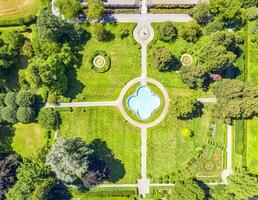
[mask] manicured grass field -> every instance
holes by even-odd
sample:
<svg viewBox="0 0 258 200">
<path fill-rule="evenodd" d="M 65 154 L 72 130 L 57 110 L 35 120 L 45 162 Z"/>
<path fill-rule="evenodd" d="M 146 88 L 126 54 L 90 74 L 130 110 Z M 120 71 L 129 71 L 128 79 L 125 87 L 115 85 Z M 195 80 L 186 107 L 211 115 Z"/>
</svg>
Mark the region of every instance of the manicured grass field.
<svg viewBox="0 0 258 200">
<path fill-rule="evenodd" d="M 158 30 L 159 26 L 163 23 L 152 23 L 152 26 L 155 32 L 155 35 L 153 39 L 150 43 L 148 47 L 148 76 L 155 79 L 159 81 L 165 86 L 167 90 L 171 91 L 174 94 L 182 95 L 186 94 L 187 95 L 191 94 L 200 97 L 208 97 L 215 96 L 210 92 L 205 92 L 201 90 L 193 90 L 189 89 L 187 85 L 186 85 L 182 82 L 179 74 L 174 71 L 170 72 L 159 72 L 152 63 L 153 63 L 153 53 L 154 49 L 161 46 L 166 48 L 170 50 L 171 52 L 177 59 L 179 61 L 182 54 L 187 52 L 188 53 L 193 56 L 193 66 L 196 61 L 196 56 L 194 55 L 195 49 L 199 47 L 197 46 L 204 41 L 202 37 L 198 43 L 190 43 L 186 41 L 179 37 L 176 41 L 171 43 L 158 40 Z M 178 30 L 182 27 L 183 23 L 173 23 L 173 24 Z"/>
<path fill-rule="evenodd" d="M 258 141 L 258 118 L 255 118 L 255 119 L 247 121 L 247 166 L 249 170 L 253 173 L 258 174 L 258 157 L 257 153 Z"/>
<path fill-rule="evenodd" d="M 44 0 L 0 0 L 0 20 L 15 19 L 19 18 L 20 17 L 24 17 L 31 14 L 36 14 L 38 11 L 39 10 L 45 6 Z"/>
<path fill-rule="evenodd" d="M 201 147 L 207 143 L 208 138 L 210 138 L 211 131 L 209 129 L 212 120 L 211 114 L 211 110 L 212 104 L 206 104 L 204 108 L 202 117 L 191 120 L 185 121 L 174 119 L 169 112 L 164 122 L 159 125 L 148 130 L 148 173 L 151 178 L 155 180 L 160 177 L 176 171 L 185 168 L 188 161 L 196 156 Z M 210 156 L 210 159 L 216 162 L 216 158 L 219 156 L 218 165 L 219 163 L 219 168 L 216 168 L 211 174 L 215 175 L 219 175 L 222 169 L 222 157 L 218 155 L 218 154 L 222 155 L 222 151 L 221 151 L 210 146 L 208 146 L 207 156 Z M 216 121 L 217 131 L 215 137 L 213 140 L 214 141 L 222 146 L 225 146 L 224 135 L 226 130 L 222 123 Z M 180 134 L 183 128 L 189 128 L 194 132 L 194 136 L 191 138 L 183 138 Z"/>
<path fill-rule="evenodd" d="M 13 140 L 12 146 L 14 150 L 15 151 L 19 154 L 24 157 L 31 156 L 36 153 L 36 152 L 39 148 L 43 147 L 46 141 L 45 138 L 44 130 L 40 127 L 40 125 L 35 123 L 27 124 L 26 124 L 19 123 L 14 125 L 14 129 L 15 133 Z"/>
<path fill-rule="evenodd" d="M 59 110 L 61 121 L 59 136 L 74 137 L 80 137 L 88 143 L 92 143 L 95 139 L 95 144 L 98 143 L 97 148 L 101 157 L 111 152 L 113 158 L 108 159 L 108 162 L 111 167 L 111 173 L 109 177 L 109 182 L 118 183 L 136 183 L 140 176 L 140 130 L 132 126 L 125 121 L 116 108 L 102 107 L 89 107 L 91 108 L 78 109 L 74 109 L 73 112 Z"/>
<path fill-rule="evenodd" d="M 82 66 L 78 69 L 77 73 L 79 82 L 70 84 L 71 85 L 68 89 L 68 96 L 77 96 L 75 101 L 93 101 L 116 100 L 125 84 L 132 79 L 140 76 L 140 69 L 141 71 L 140 62 L 140 45 L 136 43 L 132 35 L 132 32 L 136 24 L 131 23 L 119 23 L 116 25 L 107 25 L 108 30 L 109 30 L 115 35 L 115 39 L 108 42 L 98 42 L 93 34 L 91 38 L 86 44 L 83 53 L 83 61 Z M 98 73 L 90 68 L 92 65 L 89 61 L 92 54 L 97 50 L 101 50 L 106 52 L 111 59 L 111 67 L 108 72 L 102 73 Z M 130 32 L 129 37 L 124 39 L 120 39 L 117 35 L 121 28 L 127 28 Z M 92 32 L 92 26 L 86 27 L 87 31 Z"/>
</svg>

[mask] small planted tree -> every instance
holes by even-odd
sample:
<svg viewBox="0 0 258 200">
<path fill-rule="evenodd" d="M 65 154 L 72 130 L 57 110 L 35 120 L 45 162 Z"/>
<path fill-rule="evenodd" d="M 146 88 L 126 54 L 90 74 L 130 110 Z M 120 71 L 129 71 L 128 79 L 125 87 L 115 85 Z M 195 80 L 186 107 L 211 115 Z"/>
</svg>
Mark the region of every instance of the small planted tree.
<svg viewBox="0 0 258 200">
<path fill-rule="evenodd" d="M 54 109 L 48 108 L 45 108 L 41 109 L 39 113 L 38 120 L 42 127 L 42 128 L 49 129 L 54 129 L 56 124 L 56 114 Z"/>
<path fill-rule="evenodd" d="M 154 61 L 154 66 L 160 71 L 170 71 L 177 68 L 176 59 L 169 50 L 163 47 L 159 47 L 155 49 L 153 53 Z"/>
<path fill-rule="evenodd" d="M 81 7 L 79 1 L 77 0 L 56 0 L 56 4 L 59 9 L 61 13 L 62 14 L 63 14 L 65 18 L 69 19 L 73 18 L 77 16 L 79 12 Z"/>
<path fill-rule="evenodd" d="M 192 20 L 192 21 L 185 23 L 185 24 L 182 28 L 181 30 L 180 28 L 179 34 L 183 39 L 189 42 L 196 42 L 199 38 L 201 36 L 202 32 L 200 28 L 201 28 L 200 26 L 196 21 Z"/>
<path fill-rule="evenodd" d="M 181 131 L 181 136 L 187 138 L 189 138 L 193 136 L 193 134 L 192 130 L 185 128 Z"/>
<path fill-rule="evenodd" d="M 110 40 L 111 35 L 109 31 L 107 31 L 107 30 L 103 24 L 102 23 L 98 23 L 96 24 L 95 24 L 93 28 L 93 32 L 95 36 L 98 41 L 102 41 L 102 42 Z"/>
<path fill-rule="evenodd" d="M 105 9 L 103 2 L 100 0 L 87 0 L 88 6 L 87 17 L 89 21 L 96 22 L 100 21 L 104 15 Z"/>
<path fill-rule="evenodd" d="M 16 108 L 8 106 L 3 108 L 1 113 L 2 115 L 2 120 L 7 122 L 10 123 L 15 123 L 17 122 L 16 113 L 17 112 Z"/>
<path fill-rule="evenodd" d="M 92 150 L 88 147 L 88 145 L 79 138 L 67 139 L 63 137 L 59 137 L 61 138 L 58 138 L 47 156 L 46 163 L 51 167 L 52 171 L 56 174 L 57 178 L 67 183 L 71 183 L 75 181 L 79 178 L 83 178 L 81 177 L 88 171 L 89 163 L 88 157 L 92 154 Z"/>
<path fill-rule="evenodd" d="M 34 103 L 35 98 L 34 97 L 29 91 L 21 91 L 23 90 L 19 91 L 19 92 L 16 97 L 16 102 L 19 106 L 26 107 L 32 106 Z"/>
<path fill-rule="evenodd" d="M 8 92 L 5 97 L 5 100 L 4 101 L 6 106 L 13 107 L 11 108 L 16 108 L 17 107 L 16 98 L 16 93 L 14 92 Z"/>
<path fill-rule="evenodd" d="M 164 24 L 162 24 L 159 28 L 159 33 L 158 31 L 159 37 L 159 39 L 166 42 L 171 42 L 176 40 L 177 36 L 177 30 L 173 25 L 172 23 L 168 22 Z"/>
<path fill-rule="evenodd" d="M 28 123 L 33 121 L 35 117 L 35 112 L 33 108 L 29 107 L 19 107 L 17 111 L 16 116 L 19 121 L 23 123 Z"/>
<path fill-rule="evenodd" d="M 180 119 L 187 119 L 195 117 L 196 115 L 200 113 L 199 107 L 200 109 L 200 107 L 197 101 L 194 97 L 185 96 L 181 96 L 176 98 L 172 101 L 172 115 L 177 118 Z"/>
</svg>

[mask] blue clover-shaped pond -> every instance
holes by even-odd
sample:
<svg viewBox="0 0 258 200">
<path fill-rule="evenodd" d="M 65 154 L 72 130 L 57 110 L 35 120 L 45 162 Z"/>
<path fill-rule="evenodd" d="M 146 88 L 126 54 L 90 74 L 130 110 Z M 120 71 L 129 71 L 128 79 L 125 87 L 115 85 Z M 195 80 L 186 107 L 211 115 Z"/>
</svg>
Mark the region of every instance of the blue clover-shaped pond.
<svg viewBox="0 0 258 200">
<path fill-rule="evenodd" d="M 155 95 L 148 86 L 140 86 L 137 90 L 135 94 L 135 95 L 129 97 L 127 101 L 127 106 L 134 111 L 139 119 L 144 120 L 148 119 L 156 109 L 160 107 L 161 103 L 160 97 Z"/>
</svg>

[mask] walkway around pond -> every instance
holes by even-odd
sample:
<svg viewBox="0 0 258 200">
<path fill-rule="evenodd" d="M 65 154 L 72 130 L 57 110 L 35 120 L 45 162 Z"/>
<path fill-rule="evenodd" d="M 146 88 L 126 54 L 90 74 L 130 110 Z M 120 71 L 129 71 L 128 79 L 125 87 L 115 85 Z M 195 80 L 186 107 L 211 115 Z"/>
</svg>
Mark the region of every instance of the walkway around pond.
<svg viewBox="0 0 258 200">
<path fill-rule="evenodd" d="M 189 15 L 185 14 L 147 14 L 147 0 L 141 0 L 141 14 L 117 14 L 106 16 L 103 20 L 103 22 L 114 22 L 137 23 L 137 25 L 133 32 L 134 39 L 141 45 L 141 77 L 136 78 L 128 82 L 121 92 L 117 101 L 90 102 L 77 102 L 53 104 L 45 104 L 44 107 L 50 107 L 54 108 L 63 107 L 78 107 L 101 106 L 107 106 L 118 107 L 121 113 L 126 120 L 134 126 L 141 128 L 141 179 L 138 180 L 138 184 L 104 184 L 97 187 L 108 187 L 112 188 L 121 187 L 137 187 L 140 193 L 144 198 L 148 192 L 149 194 L 149 187 L 162 187 L 173 186 L 176 184 L 169 184 L 151 183 L 147 176 L 147 128 L 155 126 L 161 122 L 164 119 L 168 112 L 170 100 L 166 90 L 162 84 L 155 80 L 148 77 L 147 72 L 147 46 L 154 36 L 154 31 L 150 23 L 159 22 L 164 22 L 168 21 L 175 22 L 187 22 L 193 19 Z M 125 111 L 123 103 L 123 99 L 126 92 L 131 86 L 139 82 L 144 85 L 150 82 L 156 85 L 160 89 L 164 96 L 165 102 L 165 106 L 161 115 L 154 122 L 147 124 L 139 123 L 130 118 Z M 232 126 L 227 126 L 227 169 L 223 171 L 222 176 L 223 182 L 213 183 L 206 183 L 209 185 L 218 185 L 226 183 L 226 179 L 232 172 L 232 165 L 231 161 L 232 157 Z M 203 103 L 216 103 L 216 98 L 198 98 L 197 100 Z M 54 15 L 59 15 L 58 11 L 53 5 L 52 9 Z"/>
</svg>

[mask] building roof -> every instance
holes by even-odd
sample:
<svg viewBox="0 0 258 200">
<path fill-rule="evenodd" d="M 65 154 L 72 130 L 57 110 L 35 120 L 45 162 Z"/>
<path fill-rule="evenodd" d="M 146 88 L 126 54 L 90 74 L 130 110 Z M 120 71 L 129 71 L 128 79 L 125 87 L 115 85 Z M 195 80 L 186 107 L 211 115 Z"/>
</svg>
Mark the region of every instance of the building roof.
<svg viewBox="0 0 258 200">
<path fill-rule="evenodd" d="M 194 5 L 199 3 L 201 1 L 199 0 L 149 0 L 149 4 L 166 5 L 180 5 L 178 4 L 185 5 Z M 201 0 L 204 1 L 208 1 L 206 0 Z"/>
</svg>

